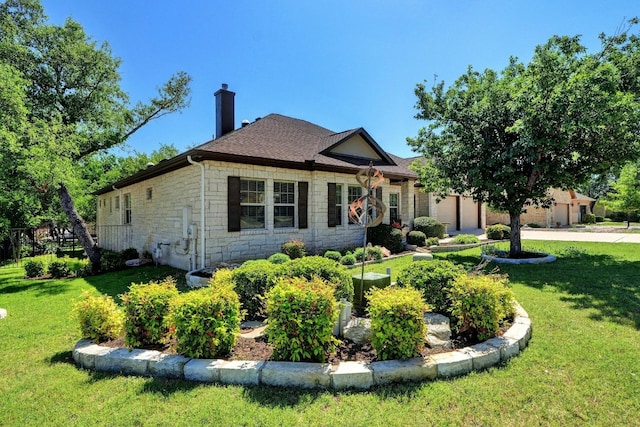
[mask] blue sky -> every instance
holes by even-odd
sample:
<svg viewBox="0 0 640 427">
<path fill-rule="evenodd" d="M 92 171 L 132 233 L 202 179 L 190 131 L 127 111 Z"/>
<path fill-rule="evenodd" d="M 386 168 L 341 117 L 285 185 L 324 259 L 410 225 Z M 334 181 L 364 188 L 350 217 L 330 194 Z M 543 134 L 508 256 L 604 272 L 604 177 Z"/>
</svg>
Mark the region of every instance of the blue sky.
<svg viewBox="0 0 640 427">
<path fill-rule="evenodd" d="M 129 140 L 129 146 L 139 152 L 150 152 L 163 144 L 174 144 L 180 151 L 210 140 L 215 131 L 214 92 L 225 82 L 236 95 L 236 128 L 243 119 L 253 120 L 271 113 L 278 113 L 309 121 L 337 132 L 362 126 L 387 151 L 405 158 L 414 155 L 406 144 L 406 137 L 415 136 L 424 123 L 415 119 L 415 84 L 437 77 L 450 84 L 471 65 L 478 70 L 488 68 L 502 70 L 511 54 L 528 63 L 536 45 L 545 43 L 552 35 L 582 35 L 582 42 L 592 50 L 599 48 L 598 33 L 612 34 L 627 19 L 640 14 L 638 0 L 613 0 L 606 2 L 591 0 L 483 0 L 436 1 L 426 0 L 314 0 L 285 0 L 141 1 L 41 0 L 51 23 L 61 24 L 68 16 L 79 22 L 95 41 L 108 41 L 114 54 L 122 59 L 122 85 L 133 101 L 146 100 L 176 71 L 183 70 L 193 77 L 191 106 L 181 113 L 165 117 L 146 126 Z"/>
</svg>

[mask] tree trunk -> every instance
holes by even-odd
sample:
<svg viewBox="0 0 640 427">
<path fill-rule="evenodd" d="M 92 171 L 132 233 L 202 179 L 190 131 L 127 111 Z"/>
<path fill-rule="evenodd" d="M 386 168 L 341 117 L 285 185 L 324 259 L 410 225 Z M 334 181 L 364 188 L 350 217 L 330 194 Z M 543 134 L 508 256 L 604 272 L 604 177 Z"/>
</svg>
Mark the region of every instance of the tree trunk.
<svg viewBox="0 0 640 427">
<path fill-rule="evenodd" d="M 509 257 L 514 258 L 518 257 L 522 251 L 521 239 L 520 212 L 516 213 L 518 214 L 510 213 L 510 248 Z"/>
<path fill-rule="evenodd" d="M 80 243 L 84 249 L 92 265 L 93 272 L 97 272 L 100 268 L 100 254 L 99 249 L 95 243 L 83 219 L 79 214 L 76 209 L 70 194 L 66 186 L 62 183 L 60 183 L 57 190 L 60 200 L 62 208 L 68 217 L 73 231 L 78 238 Z"/>
</svg>

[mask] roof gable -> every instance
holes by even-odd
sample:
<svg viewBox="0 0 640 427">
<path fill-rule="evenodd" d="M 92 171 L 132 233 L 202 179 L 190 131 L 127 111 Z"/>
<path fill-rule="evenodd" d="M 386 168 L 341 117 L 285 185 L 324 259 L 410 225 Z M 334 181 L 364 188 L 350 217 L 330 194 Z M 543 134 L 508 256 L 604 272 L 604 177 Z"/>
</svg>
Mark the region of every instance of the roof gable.
<svg viewBox="0 0 640 427">
<path fill-rule="evenodd" d="M 330 145 L 318 154 L 343 160 L 351 163 L 360 165 L 372 162 L 377 165 L 397 165 L 394 161 L 373 139 L 362 127 L 354 130 L 332 135 L 324 140 L 325 144 L 330 143 Z"/>
</svg>

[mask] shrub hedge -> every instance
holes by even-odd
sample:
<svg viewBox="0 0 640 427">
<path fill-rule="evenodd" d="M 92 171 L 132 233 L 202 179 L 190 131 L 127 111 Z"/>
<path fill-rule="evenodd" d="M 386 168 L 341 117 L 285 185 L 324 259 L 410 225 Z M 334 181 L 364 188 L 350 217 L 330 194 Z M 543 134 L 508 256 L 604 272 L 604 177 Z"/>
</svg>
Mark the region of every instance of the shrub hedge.
<svg viewBox="0 0 640 427">
<path fill-rule="evenodd" d="M 485 229 L 485 233 L 488 239 L 495 240 L 500 240 L 509 239 L 511 230 L 509 226 L 502 224 L 497 224 L 489 226 Z"/>
<path fill-rule="evenodd" d="M 33 278 L 38 277 L 44 275 L 45 270 L 43 261 L 37 260 L 29 260 L 24 263 L 25 274 L 27 278 Z"/>
<path fill-rule="evenodd" d="M 282 264 L 290 260 L 290 256 L 283 253 L 275 253 L 268 258 L 268 261 L 274 264 Z"/>
<path fill-rule="evenodd" d="M 403 248 L 402 241 L 402 231 L 388 224 L 381 224 L 375 227 L 367 228 L 367 241 L 376 246 L 382 246 L 388 249 L 392 253 L 397 253 L 402 252 Z"/>
<path fill-rule="evenodd" d="M 583 216 L 582 221 L 583 223 L 588 224 L 592 224 L 596 223 L 596 215 L 594 214 L 587 214 Z"/>
<path fill-rule="evenodd" d="M 115 302 L 112 297 L 105 295 L 96 296 L 89 291 L 84 291 L 81 295 L 80 299 L 74 302 L 72 306 L 72 316 L 79 324 L 82 337 L 98 341 L 113 339 L 121 336 L 124 331 L 124 314 Z"/>
<path fill-rule="evenodd" d="M 426 246 L 439 246 L 440 244 L 440 242 L 438 238 L 436 237 L 428 237 L 425 242 Z"/>
<path fill-rule="evenodd" d="M 413 228 L 414 231 L 420 231 L 424 233 L 426 237 L 436 237 L 440 239 L 444 237 L 445 230 L 445 226 L 439 221 L 435 218 L 429 217 L 418 217 L 414 219 Z"/>
<path fill-rule="evenodd" d="M 48 267 L 48 272 L 52 278 L 62 278 L 66 277 L 70 275 L 71 271 L 66 259 L 63 259 L 56 261 L 51 262 Z"/>
<path fill-rule="evenodd" d="M 392 286 L 384 288 L 371 288 L 367 293 L 368 306 L 367 310 L 371 320 L 372 338 L 372 346 L 376 351 L 378 360 L 403 359 L 418 356 L 425 342 L 426 326 L 424 322 L 424 313 L 428 307 L 423 303 L 421 292 L 416 289 Z"/>
<path fill-rule="evenodd" d="M 413 230 L 408 233 L 407 238 L 407 244 L 421 246 L 421 247 L 426 245 L 426 241 L 427 239 L 425 234 L 421 231 Z"/>
<path fill-rule="evenodd" d="M 339 263 L 342 257 L 342 256 L 339 251 L 329 250 L 327 250 L 324 254 L 323 256 L 326 258 L 330 259 Z"/>
<path fill-rule="evenodd" d="M 470 244 L 479 243 L 480 241 L 478 237 L 474 235 L 470 234 L 458 234 L 460 235 L 456 235 L 453 239 L 453 243 L 458 244 Z"/>
<path fill-rule="evenodd" d="M 303 241 L 299 240 L 293 240 L 288 242 L 283 243 L 281 248 L 281 252 L 287 255 L 292 259 L 303 258 L 306 254 L 305 245 Z"/>
<path fill-rule="evenodd" d="M 232 280 L 243 308 L 247 313 L 247 317 L 251 319 L 256 319 L 264 316 L 264 303 L 262 298 L 267 291 L 277 283 L 278 279 L 282 276 L 284 271 L 283 266 L 289 262 L 282 264 L 276 264 L 272 263 L 267 260 L 251 260 L 245 262 L 239 267 L 232 271 Z"/>
<path fill-rule="evenodd" d="M 303 277 L 309 280 L 316 276 L 324 280 L 335 288 L 335 296 L 337 300 L 344 299 L 351 302 L 353 301 L 354 291 L 351 275 L 346 267 L 330 259 L 319 256 L 308 256 L 303 258 L 293 259 L 283 265 L 285 269 L 284 274 L 287 277 Z"/>
<path fill-rule="evenodd" d="M 381 248 L 376 246 L 368 246 L 366 249 L 366 261 L 377 261 L 382 260 L 383 256 Z M 353 255 L 358 262 L 362 262 L 365 251 L 361 246 L 355 250 Z"/>
</svg>

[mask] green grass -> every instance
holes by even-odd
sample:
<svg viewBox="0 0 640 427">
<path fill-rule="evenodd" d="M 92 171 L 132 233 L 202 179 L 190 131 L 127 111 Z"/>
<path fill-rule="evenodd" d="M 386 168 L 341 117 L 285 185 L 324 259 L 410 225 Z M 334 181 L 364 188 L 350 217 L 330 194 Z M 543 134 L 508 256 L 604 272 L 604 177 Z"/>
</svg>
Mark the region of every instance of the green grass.
<svg viewBox="0 0 640 427">
<path fill-rule="evenodd" d="M 79 337 L 77 326 L 68 320 L 71 301 L 87 288 L 114 296 L 124 292 L 131 281 L 142 282 L 175 272 L 165 268 L 143 267 L 86 279 L 26 281 L 22 267 L 0 267 L 0 307 L 6 308 L 10 316 L 0 321 L 0 426 L 166 425 L 171 426 L 216 425 L 300 425 L 399 426 L 414 425 L 629 426 L 640 424 L 640 244 L 525 242 L 525 250 L 546 250 L 562 256 L 554 264 L 499 267 L 510 276 L 516 296 L 533 320 L 533 337 L 527 349 L 506 364 L 456 379 L 378 387 L 365 392 L 306 390 L 191 383 L 183 381 L 120 376 L 80 370 L 74 366 L 70 352 Z M 478 264 L 480 248 L 435 256 L 470 266 Z M 367 271 L 385 271 L 389 265 L 394 276 L 412 260 L 407 256 L 367 267 Z"/>
</svg>

